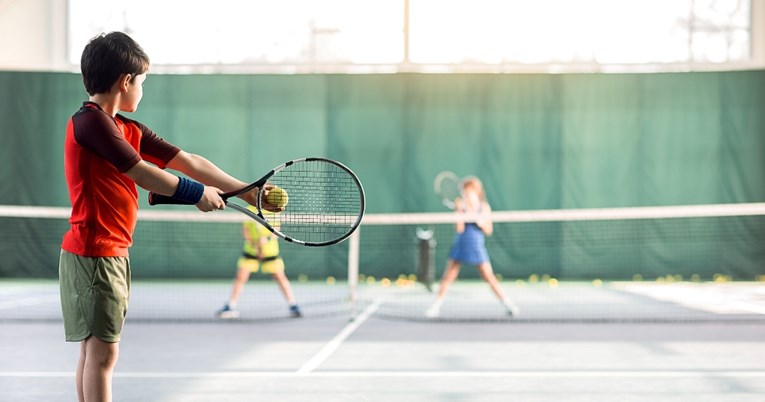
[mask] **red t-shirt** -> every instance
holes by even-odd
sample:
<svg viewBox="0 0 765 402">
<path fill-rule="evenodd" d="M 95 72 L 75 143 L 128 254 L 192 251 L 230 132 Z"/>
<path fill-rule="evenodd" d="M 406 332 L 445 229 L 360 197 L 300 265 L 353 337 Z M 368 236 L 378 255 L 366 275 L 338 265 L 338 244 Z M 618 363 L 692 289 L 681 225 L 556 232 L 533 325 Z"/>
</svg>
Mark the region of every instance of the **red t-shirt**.
<svg viewBox="0 0 765 402">
<path fill-rule="evenodd" d="M 162 168 L 181 150 L 159 137 L 145 125 L 118 114 L 113 118 L 93 102 L 85 102 L 80 110 L 71 117 L 67 126 L 65 145 L 65 172 L 72 209 L 70 228 L 64 236 L 61 249 L 81 256 L 96 257 L 127 256 L 137 219 L 138 194 L 135 182 L 123 173 L 137 164 L 142 158 Z"/>
</svg>

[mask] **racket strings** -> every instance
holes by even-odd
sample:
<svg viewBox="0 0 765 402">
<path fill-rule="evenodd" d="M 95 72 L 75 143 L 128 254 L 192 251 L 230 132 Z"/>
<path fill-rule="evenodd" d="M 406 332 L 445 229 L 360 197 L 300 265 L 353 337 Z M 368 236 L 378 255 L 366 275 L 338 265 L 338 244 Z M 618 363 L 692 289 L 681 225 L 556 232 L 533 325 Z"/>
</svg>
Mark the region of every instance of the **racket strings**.
<svg viewBox="0 0 765 402">
<path fill-rule="evenodd" d="M 460 180 L 457 175 L 449 171 L 445 171 L 436 176 L 434 183 L 434 189 L 437 195 L 442 198 L 442 203 L 450 209 L 455 209 L 454 200 L 461 196 Z"/>
<path fill-rule="evenodd" d="M 285 189 L 289 199 L 284 211 L 277 214 L 264 214 L 266 220 L 287 236 L 309 242 L 324 242 L 343 237 L 355 228 L 363 211 L 363 194 L 356 177 L 338 165 L 324 161 L 304 161 L 277 172 L 269 179 L 269 183 Z"/>
</svg>

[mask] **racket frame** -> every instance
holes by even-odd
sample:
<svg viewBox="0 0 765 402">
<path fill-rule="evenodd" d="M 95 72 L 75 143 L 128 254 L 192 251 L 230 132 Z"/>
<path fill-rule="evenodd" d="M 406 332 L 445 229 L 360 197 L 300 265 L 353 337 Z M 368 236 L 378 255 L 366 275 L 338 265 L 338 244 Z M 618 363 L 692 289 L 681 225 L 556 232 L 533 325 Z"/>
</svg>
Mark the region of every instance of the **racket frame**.
<svg viewBox="0 0 765 402">
<path fill-rule="evenodd" d="M 327 246 L 339 243 L 351 236 L 356 229 L 360 226 L 365 210 L 365 193 L 362 185 L 355 173 L 346 166 L 339 162 L 330 159 L 319 157 L 307 157 L 288 161 L 272 169 L 256 181 L 240 189 L 220 194 L 226 205 L 242 213 L 258 222 L 275 235 L 283 240 L 300 245 L 316 247 Z M 358 216 L 347 232 L 337 238 L 325 241 L 317 242 L 301 240 L 287 235 L 272 226 L 264 216 L 262 200 L 264 197 L 265 188 L 268 183 L 268 179 L 278 172 L 288 167 L 297 163 L 307 162 L 318 161 L 333 164 L 347 172 L 353 180 L 358 188 L 360 206 Z M 258 187 L 257 197 L 256 212 L 244 206 L 229 199 L 251 191 Z M 160 196 L 150 194 L 150 199 L 159 198 L 166 200 L 172 197 Z"/>
<path fill-rule="evenodd" d="M 456 208 L 455 199 L 451 199 L 445 196 L 443 189 L 443 183 L 447 180 L 453 180 L 454 183 L 457 190 L 457 194 L 454 198 L 460 196 L 460 179 L 454 172 L 450 171 L 443 171 L 436 175 L 434 181 L 433 186 L 435 194 L 441 198 L 442 204 L 453 211 Z"/>
</svg>

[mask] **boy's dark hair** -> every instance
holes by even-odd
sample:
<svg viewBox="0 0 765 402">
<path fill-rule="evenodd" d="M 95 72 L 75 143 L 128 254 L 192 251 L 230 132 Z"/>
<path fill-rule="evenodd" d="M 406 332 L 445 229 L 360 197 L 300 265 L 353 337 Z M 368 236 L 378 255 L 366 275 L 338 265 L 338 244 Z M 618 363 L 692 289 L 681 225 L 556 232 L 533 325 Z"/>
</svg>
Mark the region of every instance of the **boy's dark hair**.
<svg viewBox="0 0 765 402">
<path fill-rule="evenodd" d="M 132 78 L 146 72 L 149 66 L 149 58 L 140 46 L 129 36 L 121 32 L 113 32 L 95 37 L 88 43 L 83 51 L 81 59 L 81 71 L 85 88 L 89 95 L 108 92 L 112 86 L 122 74 L 131 74 Z"/>
</svg>

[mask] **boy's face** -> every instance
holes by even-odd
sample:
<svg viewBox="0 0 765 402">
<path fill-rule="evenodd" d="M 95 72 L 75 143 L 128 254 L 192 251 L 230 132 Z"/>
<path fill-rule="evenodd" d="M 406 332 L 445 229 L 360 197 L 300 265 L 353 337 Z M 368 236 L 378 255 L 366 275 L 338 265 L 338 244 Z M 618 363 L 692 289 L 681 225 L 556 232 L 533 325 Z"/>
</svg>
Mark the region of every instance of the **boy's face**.
<svg viewBox="0 0 765 402">
<path fill-rule="evenodd" d="M 145 73 L 136 76 L 128 82 L 126 95 L 122 97 L 122 101 L 120 105 L 120 110 L 126 112 L 134 112 L 137 108 L 143 96 L 143 84 L 147 77 Z"/>
</svg>

